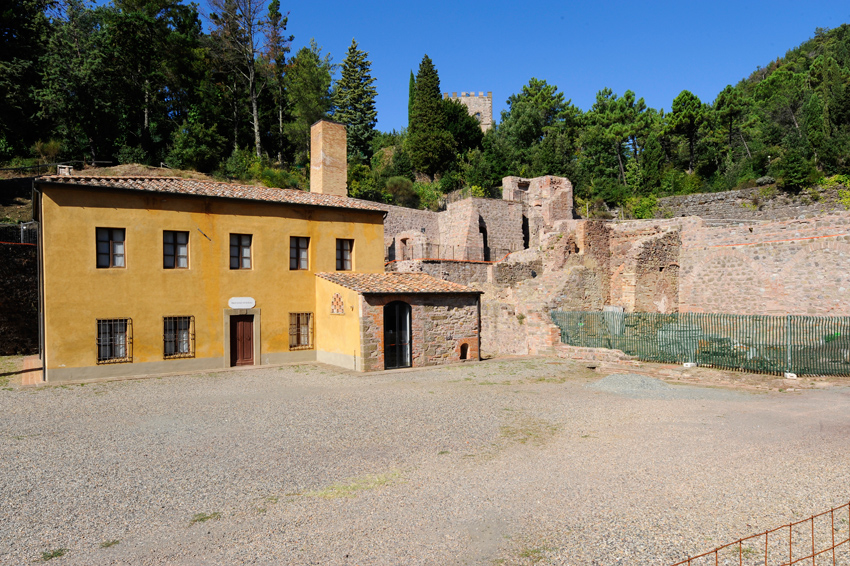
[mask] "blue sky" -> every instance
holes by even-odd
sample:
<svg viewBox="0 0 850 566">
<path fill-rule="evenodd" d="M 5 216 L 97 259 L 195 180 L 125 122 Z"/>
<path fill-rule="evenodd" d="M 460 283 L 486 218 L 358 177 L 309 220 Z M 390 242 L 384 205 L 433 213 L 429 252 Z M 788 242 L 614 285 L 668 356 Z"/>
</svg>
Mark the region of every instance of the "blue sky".
<svg viewBox="0 0 850 566">
<path fill-rule="evenodd" d="M 426 52 L 438 67 L 442 91 L 492 91 L 496 121 L 509 95 L 520 91 L 532 76 L 554 84 L 581 109 L 588 110 L 600 88 L 609 87 L 618 95 L 630 88 L 651 107 L 668 109 L 676 95 L 686 88 L 708 103 L 728 84 L 733 84 L 814 35 L 815 27 L 833 28 L 850 21 L 850 3 L 846 0 L 772 1 L 722 0 L 710 2 L 538 1 L 491 1 L 360 2 L 342 1 L 282 2 L 281 10 L 290 10 L 289 32 L 295 35 L 293 51 L 309 43 L 311 36 L 340 64 L 353 37 L 369 54 L 378 92 L 378 128 L 384 131 L 406 127 L 409 72 L 415 71 Z"/>
</svg>

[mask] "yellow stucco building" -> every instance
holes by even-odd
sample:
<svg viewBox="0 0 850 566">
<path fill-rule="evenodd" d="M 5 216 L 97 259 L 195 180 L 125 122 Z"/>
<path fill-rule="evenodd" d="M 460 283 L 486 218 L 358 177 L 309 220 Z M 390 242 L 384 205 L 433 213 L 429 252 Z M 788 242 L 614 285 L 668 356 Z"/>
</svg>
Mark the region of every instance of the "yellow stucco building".
<svg viewBox="0 0 850 566">
<path fill-rule="evenodd" d="M 315 360 L 361 371 L 448 363 L 459 360 L 478 359 L 479 291 L 422 274 L 384 273 L 384 210 L 370 202 L 347 198 L 345 127 L 324 119 L 314 124 L 310 191 L 245 186 L 177 178 L 58 175 L 38 178 L 34 184 L 34 215 L 39 227 L 39 341 L 45 381 L 57 382 L 185 372 L 251 365 L 268 365 Z"/>
<path fill-rule="evenodd" d="M 251 364 L 273 364 L 322 358 L 316 343 L 316 272 L 346 271 L 378 273 L 383 271 L 383 212 L 367 203 L 335 195 L 164 178 L 111 178 L 56 176 L 40 178 L 36 184 L 36 210 L 41 229 L 40 256 L 42 311 L 41 339 L 46 381 L 53 381 L 199 370 Z M 358 328 L 335 337 L 354 357 Z"/>
</svg>

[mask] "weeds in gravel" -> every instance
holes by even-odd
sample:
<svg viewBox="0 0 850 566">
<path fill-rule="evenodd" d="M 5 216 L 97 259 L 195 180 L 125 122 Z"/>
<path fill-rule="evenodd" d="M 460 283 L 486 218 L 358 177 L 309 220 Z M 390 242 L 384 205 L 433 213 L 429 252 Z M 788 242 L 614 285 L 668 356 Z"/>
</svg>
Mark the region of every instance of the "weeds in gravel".
<svg viewBox="0 0 850 566">
<path fill-rule="evenodd" d="M 384 474 L 371 475 L 353 478 L 347 482 L 334 484 L 322 490 L 309 492 L 303 495 L 310 497 L 318 497 L 326 499 L 334 499 L 344 497 L 349 498 L 354 497 L 361 491 L 369 490 L 393 483 L 402 476 L 397 470 Z"/>
<path fill-rule="evenodd" d="M 63 548 L 60 548 L 49 551 L 42 552 L 41 561 L 45 562 L 54 558 L 62 557 L 67 553 L 69 549 Z"/>
<path fill-rule="evenodd" d="M 438 455 L 443 455 L 451 453 L 447 450 L 442 450 L 438 452 Z"/>
<path fill-rule="evenodd" d="M 113 540 L 105 541 L 99 544 L 100 548 L 109 548 L 117 545 L 120 544 L 120 540 L 117 539 Z"/>
<path fill-rule="evenodd" d="M 217 520 L 221 518 L 221 512 L 214 512 L 209 514 L 201 513 L 195 514 L 190 522 L 190 526 L 197 523 L 201 523 L 205 522 L 209 520 Z"/>
<path fill-rule="evenodd" d="M 551 549 L 544 547 L 538 548 L 526 548 L 520 551 L 518 557 L 526 559 L 530 562 L 528 563 L 534 564 L 538 562 L 544 558 L 544 553 Z"/>
<path fill-rule="evenodd" d="M 555 435 L 559 429 L 559 426 L 546 420 L 536 418 L 529 416 L 523 416 L 512 423 L 500 426 L 500 433 L 501 437 L 509 441 L 522 444 L 531 443 L 536 445 L 540 445 Z"/>
</svg>

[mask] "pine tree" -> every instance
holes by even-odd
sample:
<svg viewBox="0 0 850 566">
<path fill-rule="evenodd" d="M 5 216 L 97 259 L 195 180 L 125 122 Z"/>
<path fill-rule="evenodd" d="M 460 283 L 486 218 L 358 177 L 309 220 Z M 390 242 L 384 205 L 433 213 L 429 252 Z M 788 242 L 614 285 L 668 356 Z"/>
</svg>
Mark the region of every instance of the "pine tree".
<svg viewBox="0 0 850 566">
<path fill-rule="evenodd" d="M 373 84 L 375 80 L 370 73 L 371 62 L 367 59 L 368 53 L 358 49 L 357 41 L 353 39 L 342 65 L 341 78 L 336 84 L 333 100 L 335 108 L 334 119 L 347 126 L 348 154 L 362 161 L 371 158 L 371 142 L 375 134 L 375 129 L 377 112 L 375 102 L 377 92 Z"/>
<path fill-rule="evenodd" d="M 409 126 L 409 144 L 411 160 L 416 170 L 431 175 L 444 170 L 454 157 L 454 140 L 451 134 L 446 128 L 445 110 L 442 100 L 438 73 L 430 58 L 425 54 L 420 65 L 416 80 L 415 96 Z"/>
</svg>

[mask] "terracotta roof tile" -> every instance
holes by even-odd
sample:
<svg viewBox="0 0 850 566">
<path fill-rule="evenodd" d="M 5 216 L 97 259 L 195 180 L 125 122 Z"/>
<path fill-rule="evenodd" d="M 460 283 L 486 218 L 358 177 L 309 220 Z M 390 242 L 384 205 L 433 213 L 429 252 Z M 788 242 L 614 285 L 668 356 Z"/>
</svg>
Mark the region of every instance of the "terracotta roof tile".
<svg viewBox="0 0 850 566">
<path fill-rule="evenodd" d="M 55 175 L 38 177 L 36 183 L 119 189 L 161 193 L 172 193 L 197 196 L 227 198 L 313 206 L 318 206 L 384 212 L 372 202 L 339 196 L 314 193 L 295 189 L 284 189 L 250 186 L 199 180 L 165 177 L 108 177 L 86 176 L 62 176 Z"/>
<path fill-rule="evenodd" d="M 480 291 L 449 281 L 442 280 L 423 273 L 401 273 L 395 272 L 373 273 L 332 272 L 328 273 L 317 273 L 316 276 L 363 294 L 403 293 L 408 294 L 431 293 L 451 293 L 482 294 Z"/>
</svg>

